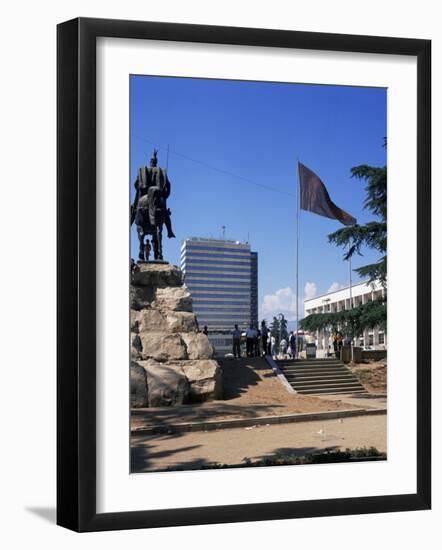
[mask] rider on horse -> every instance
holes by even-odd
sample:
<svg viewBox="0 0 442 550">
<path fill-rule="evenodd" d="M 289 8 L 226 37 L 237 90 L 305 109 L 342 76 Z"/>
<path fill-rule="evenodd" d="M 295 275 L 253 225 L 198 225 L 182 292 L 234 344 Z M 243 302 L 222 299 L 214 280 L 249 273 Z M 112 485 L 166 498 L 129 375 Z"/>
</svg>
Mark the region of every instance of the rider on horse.
<svg viewBox="0 0 442 550">
<path fill-rule="evenodd" d="M 166 225 L 168 238 L 174 238 L 170 216 L 171 212 L 167 207 L 167 198 L 170 196 L 171 186 L 166 170 L 157 166 L 157 150 L 154 150 L 149 167 L 144 166 L 139 169 L 137 178 L 134 185 L 136 190 L 135 198 L 131 210 L 131 225 L 135 222 L 137 228 L 137 232 L 140 244 L 139 255 L 140 260 L 145 260 L 145 248 L 144 239 L 145 235 L 152 235 L 152 241 L 155 259 L 163 259 L 162 250 L 162 225 Z"/>
</svg>

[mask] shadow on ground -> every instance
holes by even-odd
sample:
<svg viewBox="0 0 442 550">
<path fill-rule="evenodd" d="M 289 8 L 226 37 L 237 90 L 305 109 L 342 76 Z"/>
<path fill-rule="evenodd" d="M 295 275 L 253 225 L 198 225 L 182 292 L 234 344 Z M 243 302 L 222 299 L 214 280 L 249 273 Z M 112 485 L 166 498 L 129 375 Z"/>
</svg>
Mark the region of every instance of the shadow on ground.
<svg viewBox="0 0 442 550">
<path fill-rule="evenodd" d="M 224 400 L 228 400 L 237 398 L 247 391 L 250 387 L 258 384 L 260 378 L 269 377 L 274 377 L 273 372 L 268 372 L 270 368 L 268 364 L 264 358 L 255 357 L 257 358 L 225 359 L 217 359 L 223 371 Z"/>
<path fill-rule="evenodd" d="M 155 426 L 164 427 L 175 423 L 200 422 L 216 419 L 252 418 L 278 414 L 278 410 L 284 409 L 284 406 L 276 403 L 237 403 L 233 400 L 248 392 L 251 386 L 256 386 L 262 378 L 274 377 L 273 373 L 269 370 L 269 366 L 263 358 L 250 358 L 252 359 L 229 360 L 219 360 L 220 364 L 223 370 L 223 379 L 224 393 L 223 400 L 169 407 L 147 408 L 137 408 L 131 410 L 131 428 L 142 426 Z"/>
<path fill-rule="evenodd" d="M 216 466 L 220 466 L 222 464 L 211 462 L 206 458 L 193 456 L 187 460 L 180 459 L 174 460 L 173 457 L 176 454 L 191 451 L 203 446 L 199 445 L 184 447 L 179 447 L 173 450 L 155 452 L 156 443 L 172 436 L 163 436 L 147 436 L 139 439 L 131 448 L 131 473 L 159 472 L 164 471 L 180 471 L 206 469 Z M 311 446 L 307 447 L 279 447 L 261 456 L 247 457 L 243 457 L 243 461 L 237 465 L 247 466 L 247 461 L 260 462 L 259 466 L 274 465 L 265 463 L 270 459 L 276 459 L 276 458 L 289 460 L 327 451 L 337 450 L 340 447 L 334 446 L 328 446 L 320 447 Z M 166 458 L 170 458 L 165 466 L 159 466 L 155 463 L 155 459 Z M 234 464 L 226 464 L 226 468 L 238 466 Z M 174 438 L 179 434 L 174 434 Z"/>
<path fill-rule="evenodd" d="M 169 438 L 178 439 L 182 434 L 175 434 L 171 435 L 162 435 L 139 439 L 131 444 L 131 473 L 135 473 L 149 471 L 154 471 L 151 463 L 157 459 L 167 458 L 179 453 L 184 453 L 201 447 L 201 445 L 193 445 L 185 447 L 177 447 L 173 449 L 160 451 L 155 451 L 155 441 L 171 439 Z M 204 462 L 208 462 L 203 459 L 200 459 Z"/>
</svg>

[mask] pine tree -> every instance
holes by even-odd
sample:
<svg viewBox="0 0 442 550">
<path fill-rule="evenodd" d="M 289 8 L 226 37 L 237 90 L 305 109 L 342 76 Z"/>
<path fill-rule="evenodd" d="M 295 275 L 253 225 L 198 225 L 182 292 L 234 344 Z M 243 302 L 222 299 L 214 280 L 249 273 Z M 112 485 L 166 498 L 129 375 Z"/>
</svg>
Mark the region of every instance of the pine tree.
<svg viewBox="0 0 442 550">
<path fill-rule="evenodd" d="M 278 344 L 279 346 L 280 338 L 288 340 L 287 321 L 282 313 L 281 316 L 281 321 L 278 317 L 274 316 L 272 322 L 270 326 L 270 334 L 275 337 L 277 346 Z"/>
<path fill-rule="evenodd" d="M 363 266 L 354 270 L 363 278 L 368 278 L 369 284 L 378 281 L 386 289 L 387 276 L 387 167 L 372 167 L 365 164 L 351 168 L 352 177 L 366 181 L 366 198 L 363 206 L 377 218 L 363 225 L 355 224 L 338 230 L 328 236 L 330 242 L 347 249 L 343 259 L 348 260 L 355 254 L 362 255 L 361 247 L 365 245 L 378 251 L 380 256 L 377 262 Z M 300 325 L 302 329 L 313 332 L 322 329 L 328 329 L 336 332 L 338 328 L 346 336 L 353 338 L 367 328 L 378 326 L 386 331 L 387 326 L 386 321 L 387 312 L 385 295 L 380 299 L 342 312 L 313 314 L 301 320 Z M 386 147 L 386 139 L 383 146 Z"/>
<path fill-rule="evenodd" d="M 385 288 L 387 275 L 387 167 L 373 167 L 365 165 L 361 165 L 351 168 L 352 177 L 366 181 L 366 199 L 363 207 L 370 211 L 378 220 L 371 221 L 364 225 L 355 224 L 338 230 L 328 236 L 330 242 L 342 247 L 348 247 L 343 259 L 347 260 L 355 254 L 362 255 L 361 247 L 365 245 L 378 251 L 381 256 L 377 262 L 363 266 L 354 270 L 363 278 L 368 278 L 370 283 L 378 279 Z"/>
</svg>

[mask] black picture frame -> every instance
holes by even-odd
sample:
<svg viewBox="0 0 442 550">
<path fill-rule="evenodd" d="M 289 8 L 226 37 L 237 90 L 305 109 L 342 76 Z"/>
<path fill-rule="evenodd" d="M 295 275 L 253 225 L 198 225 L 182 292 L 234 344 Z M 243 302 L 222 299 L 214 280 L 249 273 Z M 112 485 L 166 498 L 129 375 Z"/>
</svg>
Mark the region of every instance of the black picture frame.
<svg viewBox="0 0 442 550">
<path fill-rule="evenodd" d="M 431 40 L 348 35 L 150 22 L 79 18 L 58 25 L 57 128 L 58 231 L 57 294 L 58 351 L 57 358 L 57 524 L 78 532 L 251 521 L 430 509 L 431 503 L 431 324 L 431 86 Z M 417 493 L 367 497 L 217 506 L 110 513 L 96 513 L 96 241 L 96 67 L 96 37 L 108 37 L 270 47 L 412 56 L 417 58 L 417 268 L 417 363 Z"/>
</svg>

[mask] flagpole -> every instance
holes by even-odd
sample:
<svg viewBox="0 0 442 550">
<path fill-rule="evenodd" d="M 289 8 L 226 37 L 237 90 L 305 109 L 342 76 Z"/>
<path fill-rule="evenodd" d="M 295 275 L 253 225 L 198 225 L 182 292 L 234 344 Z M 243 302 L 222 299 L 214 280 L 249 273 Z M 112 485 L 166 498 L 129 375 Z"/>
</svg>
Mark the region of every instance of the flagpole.
<svg viewBox="0 0 442 550">
<path fill-rule="evenodd" d="M 352 267 L 351 256 L 349 256 L 349 283 L 350 303 L 350 310 L 353 309 L 352 287 Z M 350 343 L 351 351 L 351 360 L 353 363 L 354 359 L 354 335 Z M 349 248 L 349 252 L 350 250 L 350 242 L 348 246 Z"/>
<path fill-rule="evenodd" d="M 353 307 L 352 290 L 352 269 L 351 256 L 349 256 L 349 282 L 350 300 L 350 309 L 354 308 Z M 349 250 L 350 248 L 350 243 L 349 245 Z"/>
<path fill-rule="evenodd" d="M 297 173 L 296 196 L 296 335 L 295 339 L 296 343 L 295 359 L 299 358 L 298 357 L 299 351 L 299 342 L 298 338 L 299 326 L 299 197 L 300 191 L 299 162 L 299 158 L 297 158 Z"/>
</svg>

